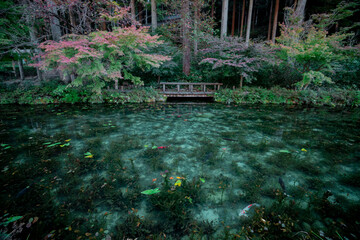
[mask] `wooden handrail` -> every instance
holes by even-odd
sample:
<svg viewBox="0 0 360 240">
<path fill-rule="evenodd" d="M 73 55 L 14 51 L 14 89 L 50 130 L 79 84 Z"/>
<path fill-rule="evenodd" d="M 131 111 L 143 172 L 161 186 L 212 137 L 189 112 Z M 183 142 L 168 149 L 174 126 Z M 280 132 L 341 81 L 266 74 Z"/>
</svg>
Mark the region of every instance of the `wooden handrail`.
<svg viewBox="0 0 360 240">
<path fill-rule="evenodd" d="M 198 85 L 201 86 L 201 89 L 205 94 L 206 90 L 206 86 L 214 86 L 214 91 L 220 89 L 220 86 L 224 85 L 221 83 L 196 83 L 178 82 L 160 82 L 160 85 L 161 83 L 164 94 L 166 91 L 166 85 L 175 85 L 177 86 L 177 90 L 176 92 L 180 93 L 180 86 L 184 86 L 185 85 L 189 86 L 189 90 L 191 94 L 193 91 L 193 87 L 194 85 Z"/>
<path fill-rule="evenodd" d="M 178 82 L 160 82 L 161 85 L 165 85 L 163 84 L 168 85 L 220 85 L 220 86 L 224 84 L 222 83 L 194 83 Z"/>
</svg>

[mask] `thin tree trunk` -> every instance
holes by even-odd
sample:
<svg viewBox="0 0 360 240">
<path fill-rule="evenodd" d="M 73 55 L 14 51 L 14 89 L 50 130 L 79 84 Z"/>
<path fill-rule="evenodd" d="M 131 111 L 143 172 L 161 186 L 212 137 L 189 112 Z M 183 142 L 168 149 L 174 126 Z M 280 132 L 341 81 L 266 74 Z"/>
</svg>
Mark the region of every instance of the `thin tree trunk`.
<svg viewBox="0 0 360 240">
<path fill-rule="evenodd" d="M 276 34 L 277 28 L 278 22 L 277 24 L 278 18 L 279 2 L 279 0 L 276 0 L 275 7 L 274 18 L 273 23 L 272 38 L 272 43 L 275 43 Z"/>
<path fill-rule="evenodd" d="M 154 33 L 157 27 L 157 17 L 156 4 L 156 0 L 151 0 L 151 16 L 152 32 Z"/>
<path fill-rule="evenodd" d="M 245 0 L 243 0 L 242 14 L 241 19 L 240 35 L 240 38 L 242 38 L 243 34 L 244 18 L 245 16 Z"/>
<path fill-rule="evenodd" d="M 135 4 L 135 0 L 130 0 L 131 17 L 134 22 L 136 19 Z"/>
<path fill-rule="evenodd" d="M 69 15 L 71 27 L 71 32 L 74 33 L 75 33 L 76 24 L 75 19 L 75 17 L 73 11 L 73 7 L 71 6 L 69 6 Z"/>
<path fill-rule="evenodd" d="M 18 78 L 18 74 L 16 68 L 16 64 L 14 60 L 12 60 L 12 65 L 14 73 L 16 80 Z"/>
<path fill-rule="evenodd" d="M 183 35 L 183 72 L 187 77 L 190 73 L 190 63 L 191 59 L 190 44 L 190 27 L 189 23 L 190 19 L 189 12 L 189 4 L 190 6 L 189 0 L 183 0 L 182 3 L 182 21 L 183 27 L 182 25 Z"/>
<path fill-rule="evenodd" d="M 56 16 L 58 15 L 55 3 L 54 4 L 53 0 L 49 0 L 50 8 L 51 14 L 52 12 L 52 16 L 50 16 L 50 26 L 53 40 L 55 41 L 59 41 L 61 37 L 61 32 L 59 19 Z"/>
<path fill-rule="evenodd" d="M 29 27 L 29 31 L 31 43 L 34 50 L 35 55 L 39 55 L 40 52 L 38 48 L 37 48 L 39 43 L 37 38 L 36 37 L 36 31 L 34 27 L 34 23 L 33 19 L 30 19 L 30 15 L 27 15 L 26 18 L 27 23 Z M 37 76 L 40 81 L 42 80 L 42 74 L 39 68 L 40 67 L 36 67 Z M 40 60 L 39 57 L 36 57 L 36 60 L 37 64 Z"/>
<path fill-rule="evenodd" d="M 222 3 L 222 10 L 221 27 L 221 38 L 222 38 L 227 35 L 227 31 L 228 17 L 228 10 L 229 0 L 223 0 Z"/>
<path fill-rule="evenodd" d="M 146 3 L 145 8 L 145 25 L 148 25 L 148 9 L 146 8 L 148 8 Z"/>
<path fill-rule="evenodd" d="M 239 83 L 240 90 L 243 86 L 243 76 L 240 76 L 240 85 Z"/>
<path fill-rule="evenodd" d="M 250 0 L 249 5 L 248 17 L 247 22 L 246 40 L 245 42 L 247 48 L 249 45 L 250 36 L 251 24 L 252 16 L 253 4 L 254 0 Z"/>
<path fill-rule="evenodd" d="M 299 0 L 295 11 L 295 15 L 299 18 L 299 23 L 302 23 L 304 19 L 305 13 L 305 8 L 307 0 Z"/>
<path fill-rule="evenodd" d="M 199 30 L 200 16 L 200 7 L 199 0 L 196 0 L 194 3 L 194 9 L 195 7 L 194 15 L 195 13 L 194 24 L 194 55 L 197 56 L 198 52 L 198 38 L 199 38 L 198 34 Z"/>
<path fill-rule="evenodd" d="M 271 33 L 271 26 L 272 18 L 273 4 L 273 0 L 271 0 L 270 9 L 269 17 L 268 32 L 267 40 L 270 41 Z"/>
<path fill-rule="evenodd" d="M 23 80 L 24 80 L 25 76 L 24 78 L 24 72 L 23 65 L 21 57 L 18 61 L 18 65 L 20 74 L 20 79 Z"/>
<path fill-rule="evenodd" d="M 117 91 L 118 89 L 118 79 L 115 79 L 114 82 L 115 82 L 114 87 Z"/>
<path fill-rule="evenodd" d="M 212 0 L 211 13 L 211 17 L 214 21 L 215 19 L 214 20 L 215 9 L 215 0 Z"/>
<path fill-rule="evenodd" d="M 253 6 L 253 13 L 254 13 L 252 18 L 252 22 L 251 29 L 254 30 L 256 22 L 257 9 L 256 6 L 257 5 Z"/>
<path fill-rule="evenodd" d="M 139 3 L 137 5 L 138 9 L 139 23 L 142 24 L 143 24 L 144 16 L 144 8 L 141 2 L 137 2 Z"/>
<path fill-rule="evenodd" d="M 233 0 L 233 8 L 232 19 L 232 23 L 231 36 L 234 37 L 235 26 L 236 10 L 236 0 Z"/>
</svg>

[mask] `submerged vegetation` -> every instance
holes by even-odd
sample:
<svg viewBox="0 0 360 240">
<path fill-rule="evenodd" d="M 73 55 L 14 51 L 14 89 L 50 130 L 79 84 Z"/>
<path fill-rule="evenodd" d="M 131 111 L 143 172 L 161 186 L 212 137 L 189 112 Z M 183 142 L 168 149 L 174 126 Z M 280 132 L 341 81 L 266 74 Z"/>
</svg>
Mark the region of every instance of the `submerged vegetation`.
<svg viewBox="0 0 360 240">
<path fill-rule="evenodd" d="M 60 107 L 46 106 L 33 106 L 31 112 L 24 111 L 24 106 L 3 108 L 6 114 L 1 116 L 0 135 L 2 140 L 0 150 L 1 187 L 1 237 L 8 239 L 116 239 L 120 238 L 157 239 L 178 239 L 186 236 L 192 239 L 253 239 L 257 238 L 276 239 L 296 239 L 357 238 L 360 231 L 357 213 L 360 208 L 359 202 L 358 141 L 358 129 L 354 127 L 358 114 L 357 110 L 345 111 L 322 109 L 244 105 L 242 107 L 217 105 L 165 105 L 144 104 L 131 106 L 113 105 L 91 105 Z M 218 131 L 203 133 L 215 125 Z M 342 132 L 334 135 L 338 128 Z M 190 136 L 179 134 L 189 132 Z"/>
<path fill-rule="evenodd" d="M 227 35 L 229 1 L 177 0 L 158 1 L 68 0 L 64 1 L 42 0 L 31 1 L 5 0 L 0 2 L 0 185 L 0 239 L 90 240 L 133 239 L 224 239 L 299 239 L 344 240 L 360 238 L 360 151 L 359 107 L 360 103 L 360 70 L 359 25 L 359 1 L 254 0 L 232 1 L 232 34 Z M 167 104 L 160 88 L 160 82 L 222 83 L 223 89 L 214 89 L 214 100 L 220 104 Z M 196 86 L 188 91 L 206 91 Z M 245 21 L 245 9 L 249 10 Z"/>
</svg>

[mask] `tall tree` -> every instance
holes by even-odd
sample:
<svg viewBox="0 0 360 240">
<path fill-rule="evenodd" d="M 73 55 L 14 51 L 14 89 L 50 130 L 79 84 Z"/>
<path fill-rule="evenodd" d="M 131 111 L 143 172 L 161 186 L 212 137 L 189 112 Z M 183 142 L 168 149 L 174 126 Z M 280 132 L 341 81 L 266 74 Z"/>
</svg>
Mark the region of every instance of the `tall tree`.
<svg viewBox="0 0 360 240">
<path fill-rule="evenodd" d="M 154 33 L 157 27 L 157 15 L 156 4 L 156 0 L 151 0 L 151 16 L 152 32 Z"/>
<path fill-rule="evenodd" d="M 231 34 L 232 38 L 234 36 L 235 26 L 236 10 L 236 0 L 233 0 L 233 5 L 232 20 L 232 25 Z"/>
<path fill-rule="evenodd" d="M 278 18 L 279 4 L 279 0 L 276 0 L 275 7 L 275 8 L 273 23 L 272 38 L 272 42 L 275 43 L 276 34 L 277 28 L 278 22 L 277 24 Z"/>
<path fill-rule="evenodd" d="M 271 28 L 272 16 L 273 4 L 273 0 L 271 0 L 270 9 L 269 18 L 268 29 L 268 33 L 267 40 L 270 41 L 271 33 Z"/>
<path fill-rule="evenodd" d="M 49 0 L 50 9 L 51 13 L 49 17 L 50 17 L 50 25 L 52 37 L 54 41 L 59 41 L 61 37 L 62 34 L 61 33 L 60 23 L 58 18 L 57 7 L 53 0 Z"/>
<path fill-rule="evenodd" d="M 24 80 L 25 77 L 24 74 L 23 62 L 22 58 L 19 58 L 18 60 L 18 64 L 20 75 L 20 79 L 23 80 Z"/>
<path fill-rule="evenodd" d="M 37 55 L 39 55 L 40 52 L 38 48 L 37 47 L 39 43 L 39 42 L 36 36 L 36 31 L 34 26 L 34 22 L 33 15 L 27 14 L 26 18 L 29 29 L 30 39 L 32 46 L 34 49 L 34 53 Z M 42 74 L 39 68 L 40 67 L 36 67 L 37 75 L 38 79 L 41 80 L 42 80 Z M 40 60 L 40 58 L 36 58 L 36 60 L 34 61 L 39 62 Z"/>
<path fill-rule="evenodd" d="M 133 23 L 136 19 L 135 4 L 135 0 L 130 0 L 130 7 L 131 13 L 131 17 L 133 21 Z"/>
<path fill-rule="evenodd" d="M 211 11 L 211 18 L 214 19 L 215 19 L 215 2 L 217 1 L 213 0 L 212 0 Z"/>
<path fill-rule="evenodd" d="M 228 17 L 228 10 L 229 0 L 223 0 L 222 3 L 222 10 L 221 27 L 221 38 L 222 38 L 227 35 L 227 31 Z"/>
<path fill-rule="evenodd" d="M 245 2 L 246 4 L 245 0 L 243 0 L 242 12 L 241 21 L 240 34 L 240 38 L 242 38 L 243 32 L 244 21 L 245 15 Z"/>
<path fill-rule="evenodd" d="M 194 44 L 194 55 L 196 56 L 198 52 L 198 46 L 199 36 L 200 12 L 201 4 L 201 0 L 195 0 L 193 1 L 194 11 L 194 30 L 193 34 Z"/>
<path fill-rule="evenodd" d="M 296 7 L 295 14 L 297 18 L 298 16 L 300 24 L 302 22 L 303 22 L 305 14 L 305 8 L 307 0 L 299 0 Z"/>
<path fill-rule="evenodd" d="M 189 0 L 182 0 L 181 3 L 181 8 L 182 28 L 182 37 L 183 57 L 183 72 L 187 77 L 190 73 L 191 51 L 190 46 L 190 27 L 191 29 L 190 22 L 190 4 Z"/>
<path fill-rule="evenodd" d="M 247 48 L 249 46 L 250 32 L 251 28 L 251 24 L 252 16 L 253 6 L 254 0 L 250 0 L 249 5 L 248 15 L 247 24 L 246 39 L 245 43 Z"/>
</svg>

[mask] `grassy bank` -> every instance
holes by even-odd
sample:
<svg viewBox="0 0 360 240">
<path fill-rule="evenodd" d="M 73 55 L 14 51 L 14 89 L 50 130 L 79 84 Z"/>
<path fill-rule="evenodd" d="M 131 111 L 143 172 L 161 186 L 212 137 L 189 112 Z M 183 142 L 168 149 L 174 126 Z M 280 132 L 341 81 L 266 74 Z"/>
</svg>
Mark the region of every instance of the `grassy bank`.
<svg viewBox="0 0 360 240">
<path fill-rule="evenodd" d="M 0 89 L 0 104 L 36 104 L 69 103 L 73 104 L 78 103 L 114 103 L 119 104 L 130 103 L 153 102 L 167 100 L 159 92 L 152 88 L 144 87 L 146 88 L 133 89 L 132 91 L 128 92 L 109 91 L 105 90 L 99 95 L 86 88 L 67 88 L 63 85 L 45 83 L 38 86 L 2 86 Z"/>
<path fill-rule="evenodd" d="M 74 104 L 77 103 L 114 103 L 118 104 L 150 102 L 164 101 L 167 99 L 154 88 L 148 87 L 133 89 L 128 92 L 120 92 L 112 90 L 105 90 L 99 95 L 84 87 L 78 88 L 71 88 L 61 85 L 57 82 L 44 82 L 37 86 L 31 85 L 4 85 L 0 86 L 0 104 L 35 104 L 68 103 Z M 305 90 L 299 91 L 276 87 L 277 88 L 267 89 L 256 87 L 245 87 L 242 89 L 233 90 L 229 89 L 223 89 L 215 93 L 215 101 L 220 103 L 229 104 L 280 104 L 295 105 L 318 106 L 345 106 L 356 107 L 360 106 L 360 90 L 355 90 L 333 89 Z"/>
<path fill-rule="evenodd" d="M 280 88 L 265 89 L 256 87 L 245 87 L 245 88 L 236 90 L 226 89 L 218 91 L 215 95 L 215 101 L 217 102 L 229 104 L 233 103 L 238 104 L 247 104 L 251 103 L 262 104 L 282 104 L 297 105 L 320 106 L 347 106 L 356 107 L 360 106 L 360 90 L 331 89 L 327 90 L 322 89 L 316 90 L 305 90 L 299 91 Z"/>
</svg>

